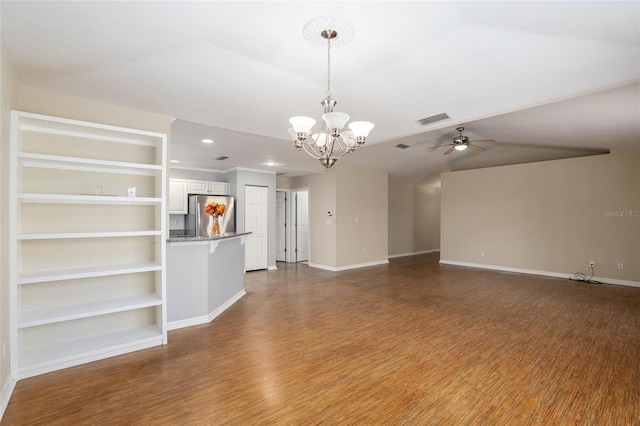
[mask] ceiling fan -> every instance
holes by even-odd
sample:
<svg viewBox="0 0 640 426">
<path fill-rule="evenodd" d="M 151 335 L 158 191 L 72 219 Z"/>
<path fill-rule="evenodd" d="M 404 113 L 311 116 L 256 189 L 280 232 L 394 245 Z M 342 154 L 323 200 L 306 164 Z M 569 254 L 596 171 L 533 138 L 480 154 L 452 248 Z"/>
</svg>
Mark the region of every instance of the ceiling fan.
<svg viewBox="0 0 640 426">
<path fill-rule="evenodd" d="M 459 135 L 455 136 L 452 140 L 453 143 L 435 146 L 428 149 L 433 149 L 446 146 L 450 146 L 450 148 L 443 154 L 446 155 L 450 154 L 453 150 L 457 150 L 461 151 L 469 148 L 476 151 L 481 152 L 485 150 L 485 148 L 473 144 L 476 143 L 495 143 L 495 140 L 478 140 L 470 141 L 468 137 L 463 135 L 464 127 L 457 127 L 456 129 L 459 133 Z"/>
</svg>

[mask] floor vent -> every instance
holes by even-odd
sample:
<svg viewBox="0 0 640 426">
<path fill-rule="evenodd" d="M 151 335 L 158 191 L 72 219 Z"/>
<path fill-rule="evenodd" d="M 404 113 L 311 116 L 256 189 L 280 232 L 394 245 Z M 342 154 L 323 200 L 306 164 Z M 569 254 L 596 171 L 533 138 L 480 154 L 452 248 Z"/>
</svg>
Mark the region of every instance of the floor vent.
<svg viewBox="0 0 640 426">
<path fill-rule="evenodd" d="M 220 156 L 214 159 L 220 161 L 225 160 L 229 158 L 228 156 Z"/>
<path fill-rule="evenodd" d="M 451 119 L 451 117 L 446 113 L 441 113 L 432 116 L 417 120 L 418 123 L 422 126 L 426 126 L 433 123 L 445 120 Z"/>
<path fill-rule="evenodd" d="M 404 149 L 402 150 L 409 148 L 409 145 L 404 144 L 400 143 L 394 146 L 397 148 L 402 149 Z"/>
</svg>

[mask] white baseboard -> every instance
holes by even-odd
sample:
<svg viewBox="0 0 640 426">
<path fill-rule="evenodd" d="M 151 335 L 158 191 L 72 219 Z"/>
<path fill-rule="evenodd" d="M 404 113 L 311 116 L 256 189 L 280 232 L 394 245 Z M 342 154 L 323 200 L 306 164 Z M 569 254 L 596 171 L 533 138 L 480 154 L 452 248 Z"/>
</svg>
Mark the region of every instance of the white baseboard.
<svg viewBox="0 0 640 426">
<path fill-rule="evenodd" d="M 104 348 L 92 350 L 64 357 L 43 362 L 25 367 L 19 367 L 17 373 L 17 379 L 20 380 L 31 377 L 100 360 L 141 350 L 165 344 L 162 334 L 140 340 L 120 344 Z"/>
<path fill-rule="evenodd" d="M 441 259 L 439 263 L 443 264 L 476 268 L 501 271 L 553 277 L 569 279 L 575 274 L 572 273 L 562 273 L 538 270 L 534 270 L 519 268 L 508 267 L 496 265 L 481 264 Z M 640 287 L 640 282 L 634 281 L 616 279 L 604 277 L 597 277 L 595 276 L 591 279 L 602 283 L 635 287 Z"/>
<path fill-rule="evenodd" d="M 209 322 L 211 321 L 221 314 L 246 294 L 246 291 L 243 289 L 237 293 L 229 299 L 219 307 L 213 311 L 208 314 Z"/>
<path fill-rule="evenodd" d="M 0 421 L 1 421 L 8 405 L 13 392 L 15 388 L 17 382 L 11 374 L 10 374 L 0 390 Z"/>
<path fill-rule="evenodd" d="M 173 330 L 208 323 L 212 321 L 246 294 L 246 290 L 242 290 L 237 293 L 220 306 L 206 315 L 176 321 L 168 322 L 167 325 L 167 330 Z"/>
<path fill-rule="evenodd" d="M 276 270 L 278 269 L 276 265 L 271 265 L 273 266 L 269 266 L 268 269 L 269 270 Z"/>
<path fill-rule="evenodd" d="M 383 260 L 358 264 L 347 265 L 345 266 L 335 267 L 327 265 L 311 263 L 309 261 L 309 266 L 311 267 L 328 270 L 330 271 L 337 272 L 352 269 L 362 268 L 364 267 L 375 266 L 389 263 L 388 259 Z"/>
<path fill-rule="evenodd" d="M 410 256 L 422 254 L 435 252 L 439 252 L 441 248 L 435 248 L 437 249 L 423 250 L 417 251 L 404 253 L 398 254 L 389 255 L 388 258 L 393 258 Z"/>
<path fill-rule="evenodd" d="M 209 319 L 208 315 L 202 315 L 204 316 L 195 317 L 182 320 L 173 321 L 167 323 L 167 330 L 169 331 L 182 328 L 198 325 L 209 323 Z"/>
</svg>

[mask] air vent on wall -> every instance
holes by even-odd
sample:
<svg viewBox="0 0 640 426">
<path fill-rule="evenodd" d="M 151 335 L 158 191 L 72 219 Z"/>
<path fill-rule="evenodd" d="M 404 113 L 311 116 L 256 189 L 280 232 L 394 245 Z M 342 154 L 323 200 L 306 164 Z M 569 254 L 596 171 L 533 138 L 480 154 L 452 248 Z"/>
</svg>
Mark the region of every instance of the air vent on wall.
<svg viewBox="0 0 640 426">
<path fill-rule="evenodd" d="M 437 122 L 450 119 L 452 118 L 446 113 L 441 113 L 432 116 L 417 120 L 417 121 L 421 126 L 425 126 Z"/>
<path fill-rule="evenodd" d="M 224 156 L 220 156 L 216 158 L 215 159 L 215 160 L 219 160 L 220 161 L 228 159 L 230 157 Z"/>
<path fill-rule="evenodd" d="M 402 149 L 404 149 L 402 150 L 409 148 L 409 145 L 404 144 L 400 143 L 394 146 L 397 148 Z"/>
</svg>

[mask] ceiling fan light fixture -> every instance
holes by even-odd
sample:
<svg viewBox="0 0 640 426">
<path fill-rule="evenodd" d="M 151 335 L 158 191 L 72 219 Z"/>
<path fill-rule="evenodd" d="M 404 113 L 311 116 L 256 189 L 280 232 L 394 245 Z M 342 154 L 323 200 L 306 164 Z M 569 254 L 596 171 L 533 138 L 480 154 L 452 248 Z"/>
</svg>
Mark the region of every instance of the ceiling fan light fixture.
<svg viewBox="0 0 640 426">
<path fill-rule="evenodd" d="M 467 149 L 467 145 L 463 144 L 460 144 L 455 146 L 455 149 L 459 151 L 462 151 Z"/>
</svg>

